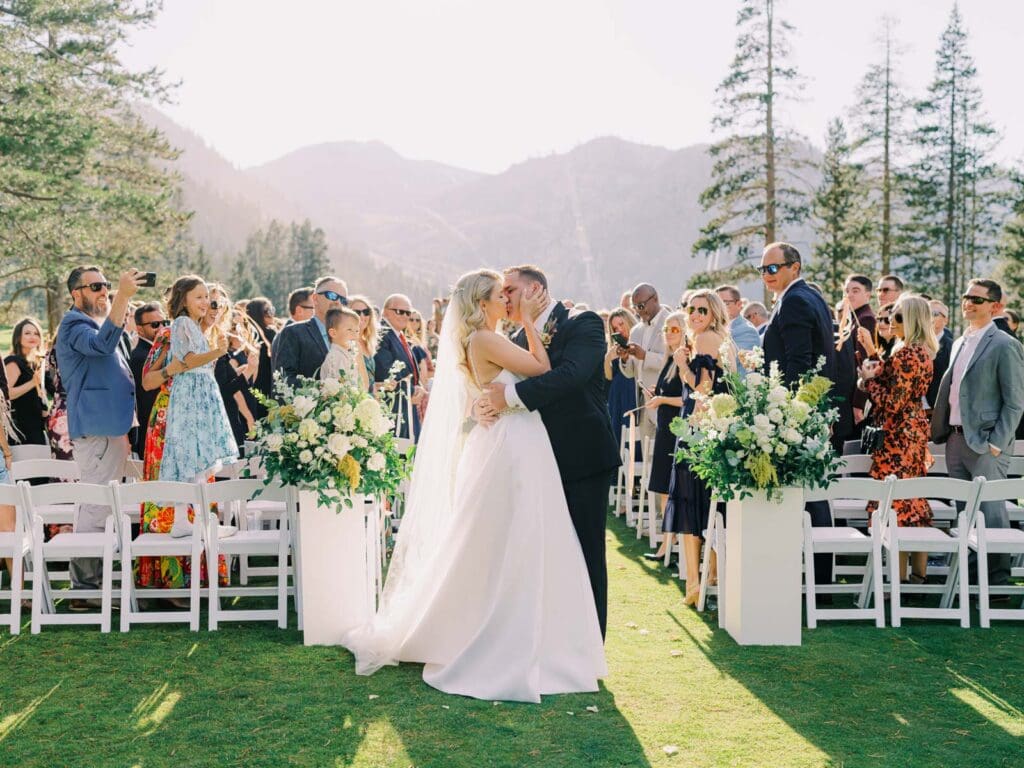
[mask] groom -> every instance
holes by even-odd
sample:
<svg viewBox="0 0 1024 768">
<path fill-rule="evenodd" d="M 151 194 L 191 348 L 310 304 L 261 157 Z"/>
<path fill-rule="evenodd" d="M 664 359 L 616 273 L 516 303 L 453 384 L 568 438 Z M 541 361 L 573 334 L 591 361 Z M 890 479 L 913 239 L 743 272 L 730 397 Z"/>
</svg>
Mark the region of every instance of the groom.
<svg viewBox="0 0 1024 768">
<path fill-rule="evenodd" d="M 605 527 L 609 488 L 620 462 L 606 407 L 603 363 L 606 347 L 603 322 L 597 314 L 589 311 L 571 314 L 561 303 L 552 300 L 534 321 L 547 348 L 552 368 L 546 374 L 511 385 L 491 384 L 481 406 L 484 422 L 488 413 L 492 418 L 507 407 L 520 407 L 539 412 L 548 433 L 559 470 L 571 518 L 583 551 L 595 600 L 602 636 L 605 632 L 607 616 L 607 574 L 605 552 Z M 536 266 L 519 266 L 506 269 L 503 289 L 511 321 L 525 322 L 520 310 L 521 296 L 548 289 L 547 276 Z M 527 347 L 526 334 L 521 330 L 512 340 L 520 346 Z"/>
</svg>

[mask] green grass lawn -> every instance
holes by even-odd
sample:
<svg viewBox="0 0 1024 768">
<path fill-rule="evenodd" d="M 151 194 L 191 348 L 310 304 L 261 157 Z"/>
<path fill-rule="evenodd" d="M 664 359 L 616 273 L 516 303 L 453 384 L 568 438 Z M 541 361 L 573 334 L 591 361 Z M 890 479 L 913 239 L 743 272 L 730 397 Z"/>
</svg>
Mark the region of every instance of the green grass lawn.
<svg viewBox="0 0 1024 768">
<path fill-rule="evenodd" d="M 302 647 L 300 633 L 264 625 L 228 625 L 212 635 L 175 626 L 139 626 L 127 634 L 101 635 L 93 628 L 46 628 L 40 636 L 0 634 L 0 762 L 5 766 L 372 766 L 476 768 L 506 766 L 1021 766 L 1024 756 L 1024 626 L 1003 623 L 990 630 L 916 621 L 897 631 L 848 622 L 804 632 L 802 648 L 739 648 L 717 625 L 714 613 L 702 616 L 681 605 L 681 582 L 639 558 L 645 549 L 619 520 L 609 525 L 610 615 L 607 649 L 610 673 L 599 694 L 549 697 L 540 705 L 483 702 L 443 695 L 422 683 L 417 665 L 386 669 L 369 678 L 354 676 L 350 654 L 340 649 Z"/>
</svg>

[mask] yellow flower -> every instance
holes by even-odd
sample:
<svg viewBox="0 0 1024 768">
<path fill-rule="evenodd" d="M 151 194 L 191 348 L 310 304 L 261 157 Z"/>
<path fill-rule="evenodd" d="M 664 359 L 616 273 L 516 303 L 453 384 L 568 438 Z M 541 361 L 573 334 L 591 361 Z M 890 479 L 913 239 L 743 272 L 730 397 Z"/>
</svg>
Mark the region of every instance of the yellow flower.
<svg viewBox="0 0 1024 768">
<path fill-rule="evenodd" d="M 358 488 L 361 477 L 361 469 L 358 461 L 349 454 L 348 454 L 338 461 L 337 468 L 340 474 L 346 477 L 351 490 L 354 491 Z"/>
<path fill-rule="evenodd" d="M 829 391 L 832 387 L 832 382 L 827 378 L 820 376 L 815 376 L 800 386 L 796 394 L 796 399 L 806 403 L 812 407 L 816 407 L 822 399 Z"/>
<path fill-rule="evenodd" d="M 278 420 L 287 425 L 297 423 L 299 419 L 293 406 L 289 405 L 285 405 L 271 411 L 269 415 L 271 421 Z"/>
<path fill-rule="evenodd" d="M 745 468 L 749 470 L 755 482 L 757 488 L 764 488 L 778 484 L 778 477 L 774 466 L 769 456 L 761 452 L 749 454 L 744 463 Z"/>
</svg>

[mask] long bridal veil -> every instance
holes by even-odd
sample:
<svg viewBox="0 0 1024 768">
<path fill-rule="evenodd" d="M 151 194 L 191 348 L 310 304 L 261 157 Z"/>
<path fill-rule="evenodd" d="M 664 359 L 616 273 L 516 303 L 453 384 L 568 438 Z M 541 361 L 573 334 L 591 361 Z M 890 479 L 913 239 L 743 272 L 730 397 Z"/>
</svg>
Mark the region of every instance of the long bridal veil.
<svg viewBox="0 0 1024 768">
<path fill-rule="evenodd" d="M 371 623 L 350 632 L 342 642 L 356 654 L 356 673 L 370 675 L 384 665 L 397 664 L 402 642 L 414 626 L 419 612 L 428 603 L 435 581 L 429 576 L 445 553 L 445 539 L 452 521 L 455 480 L 465 438 L 464 427 L 468 413 L 467 378 L 458 364 L 457 302 L 451 302 L 443 318 L 435 372 L 427 412 L 416 451 L 409 491 L 378 613 Z"/>
</svg>

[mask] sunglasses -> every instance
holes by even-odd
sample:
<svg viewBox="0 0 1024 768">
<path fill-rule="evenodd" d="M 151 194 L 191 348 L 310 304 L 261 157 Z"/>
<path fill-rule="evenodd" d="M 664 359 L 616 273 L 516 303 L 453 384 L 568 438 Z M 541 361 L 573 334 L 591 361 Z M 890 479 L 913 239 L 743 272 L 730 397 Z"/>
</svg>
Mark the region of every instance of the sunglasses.
<svg viewBox="0 0 1024 768">
<path fill-rule="evenodd" d="M 332 290 L 317 291 L 317 294 L 323 296 L 333 302 L 339 302 L 343 305 L 348 305 L 348 298 Z"/>
<path fill-rule="evenodd" d="M 878 317 L 877 320 L 877 324 L 882 325 L 890 325 L 891 323 L 889 318 L 887 317 Z"/>
<path fill-rule="evenodd" d="M 356 313 L 361 316 L 368 317 L 372 314 L 372 309 L 368 307 L 360 309 L 351 309 Z"/>
<path fill-rule="evenodd" d="M 946 317 L 948 316 L 944 313 L 939 311 L 934 311 L 930 314 L 933 318 L 942 317 Z"/>
<path fill-rule="evenodd" d="M 663 334 L 669 334 L 673 335 L 681 333 L 681 329 L 675 326 L 666 326 L 663 330 Z"/>
<path fill-rule="evenodd" d="M 996 301 L 989 297 L 978 296 L 974 295 L 962 295 L 962 300 L 970 303 L 976 306 L 979 306 L 985 303 L 993 303 Z"/>
<path fill-rule="evenodd" d="M 791 265 L 796 262 L 784 262 L 780 264 L 772 264 L 759 266 L 759 269 L 762 275 L 767 274 L 774 276 L 783 268 Z"/>
<path fill-rule="evenodd" d="M 110 290 L 113 285 L 109 282 L 91 282 L 93 283 L 84 284 L 77 286 L 74 290 L 89 288 L 92 292 L 97 293 L 101 292 L 104 289 Z"/>
<path fill-rule="evenodd" d="M 315 306 L 311 304 L 300 304 L 297 308 L 309 310 L 314 310 Z"/>
<path fill-rule="evenodd" d="M 170 320 L 165 319 L 163 320 L 147 322 L 142 324 L 143 326 L 147 326 L 153 330 L 158 330 L 159 328 L 166 327 L 170 326 L 171 322 Z"/>
<path fill-rule="evenodd" d="M 643 311 L 646 305 L 652 301 L 656 297 L 652 296 L 644 300 L 645 301 L 637 302 L 633 303 L 634 308 L 639 311 Z"/>
<path fill-rule="evenodd" d="M 879 293 L 883 293 L 896 292 L 897 290 L 896 288 L 892 287 L 882 287 L 879 289 Z"/>
<path fill-rule="evenodd" d="M 412 315 L 412 310 L 401 309 L 391 308 L 386 308 L 400 316 L 405 316 L 407 317 Z"/>
<path fill-rule="evenodd" d="M 220 309 L 222 305 L 216 300 L 212 300 L 209 305 L 211 309 L 215 310 L 215 311 Z"/>
<path fill-rule="evenodd" d="M 895 313 L 892 317 L 892 322 L 896 324 L 900 324 L 902 325 L 904 321 L 904 317 L 902 313 Z"/>
<path fill-rule="evenodd" d="M 699 307 L 690 305 L 686 309 L 687 313 L 691 315 L 695 312 L 699 313 L 702 316 L 707 316 L 709 313 L 709 308 L 701 306 Z"/>
</svg>

